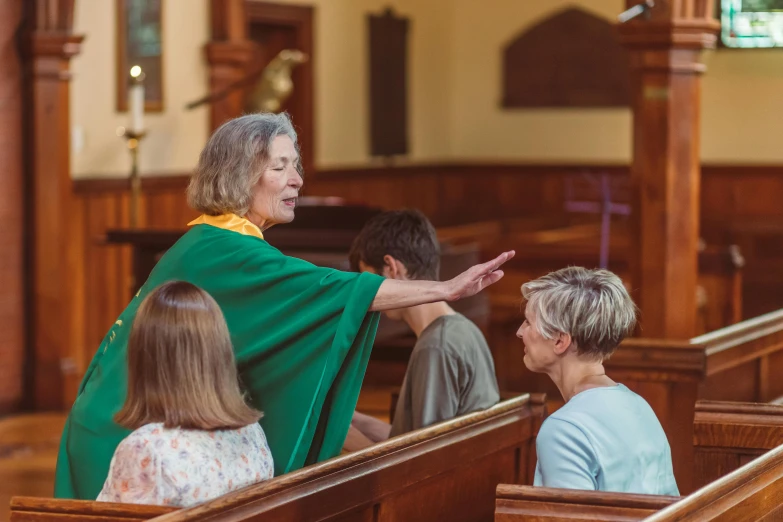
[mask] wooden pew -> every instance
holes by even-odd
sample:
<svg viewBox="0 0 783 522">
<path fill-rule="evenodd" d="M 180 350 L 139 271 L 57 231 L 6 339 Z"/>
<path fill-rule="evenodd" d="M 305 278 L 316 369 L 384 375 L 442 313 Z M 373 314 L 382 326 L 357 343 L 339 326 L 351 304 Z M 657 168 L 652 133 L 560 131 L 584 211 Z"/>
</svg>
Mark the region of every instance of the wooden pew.
<svg viewBox="0 0 783 522">
<path fill-rule="evenodd" d="M 694 477 L 696 487 L 704 486 L 739 468 L 783 443 L 783 405 L 756 403 L 744 403 L 717 401 L 698 401 L 695 408 L 694 431 L 694 456 L 695 464 Z"/>
<path fill-rule="evenodd" d="M 443 519 L 473 521 L 492 519 L 495 488 L 499 482 L 532 484 L 535 461 L 535 438 L 545 414 L 544 396 L 526 394 L 503 402 L 492 408 L 394 438 L 361 451 L 332 459 L 244 489 L 194 508 L 175 511 L 159 518 L 163 520 L 220 520 L 259 517 L 265 520 L 301 520 L 306 519 L 363 520 L 378 516 L 373 520 L 437 520 L 443 514 Z M 133 506 L 81 501 L 67 501 L 15 497 L 11 504 L 12 521 L 53 522 L 70 518 L 107 522 L 144 519 Z"/>
<path fill-rule="evenodd" d="M 492 520 L 495 486 L 507 477 L 517 483 L 531 483 L 534 466 L 534 439 L 543 418 L 543 398 L 525 395 L 489 409 L 395 438 L 358 453 L 341 457 L 244 490 L 192 509 L 182 510 L 160 518 L 161 522 L 200 520 L 207 517 L 211 520 L 304 520 L 403 520 L 412 522 L 438 520 L 472 521 Z"/>
<path fill-rule="evenodd" d="M 695 478 L 697 486 L 707 486 L 783 444 L 783 406 L 757 403 L 740 403 L 716 401 L 697 401 L 694 425 Z M 521 522 L 526 520 L 549 521 L 606 520 L 641 520 L 681 499 L 681 497 L 672 497 L 543 488 L 515 485 L 499 485 L 497 490 L 495 522 Z"/>
<path fill-rule="evenodd" d="M 500 485 L 497 490 L 495 522 L 528 522 L 533 521 L 570 522 L 588 520 L 611 520 L 657 522 L 743 522 L 783 520 L 783 444 L 765 454 L 700 489 L 687 497 L 671 497 L 543 488 L 536 488 Z"/>
<path fill-rule="evenodd" d="M 607 520 L 620 521 L 632 521 L 641 520 L 678 501 L 682 497 L 600 492 L 502 484 L 496 489 L 495 522 L 523 522 L 528 521 L 545 522 L 566 522 Z"/>
<path fill-rule="evenodd" d="M 72 521 L 101 522 L 125 522 L 150 520 L 177 510 L 169 507 L 111 503 L 103 502 L 27 497 L 12 497 L 10 522 L 53 522 Z"/>
<path fill-rule="evenodd" d="M 740 521 L 745 522 L 783 520 L 783 444 L 729 474 L 707 485 L 696 492 L 645 519 L 647 522 L 714 521 L 719 522 Z"/>
</svg>

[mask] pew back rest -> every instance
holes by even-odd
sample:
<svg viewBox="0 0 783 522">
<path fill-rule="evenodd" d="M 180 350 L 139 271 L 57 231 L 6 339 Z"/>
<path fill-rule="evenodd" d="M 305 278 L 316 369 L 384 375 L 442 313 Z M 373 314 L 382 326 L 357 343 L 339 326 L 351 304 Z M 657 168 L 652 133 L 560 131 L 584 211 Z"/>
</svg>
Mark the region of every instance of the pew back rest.
<svg viewBox="0 0 783 522">
<path fill-rule="evenodd" d="M 521 522 L 533 520 L 537 522 L 566 522 L 608 520 L 636 521 L 640 520 L 678 501 L 680 497 L 575 490 L 502 484 L 497 487 L 496 495 L 495 522 Z"/>
<path fill-rule="evenodd" d="M 715 401 L 698 401 L 695 408 L 694 431 L 694 444 L 695 480 L 698 487 L 704 486 L 737 469 L 777 446 L 783 444 L 783 406 L 770 404 Z"/>
<path fill-rule="evenodd" d="M 649 522 L 680 522 L 739 521 L 748 522 L 766 520 L 782 520 L 783 513 L 783 446 L 779 446 L 751 462 L 651 516 L 645 520 Z"/>
<path fill-rule="evenodd" d="M 282 521 L 307 520 L 374 520 L 380 522 L 393 520 L 418 521 L 443 520 L 471 522 L 492 519 L 495 489 L 498 483 L 531 483 L 534 464 L 534 440 L 543 418 L 545 397 L 526 394 L 488 409 L 391 439 L 356 453 L 345 455 L 238 491 L 197 507 L 182 510 L 160 517 L 157 522 L 176 522 L 196 520 L 269 520 Z"/>
<path fill-rule="evenodd" d="M 169 507 L 123 504 L 89 501 L 52 499 L 28 497 L 14 497 L 11 501 L 11 522 L 68 522 L 72 521 L 103 522 L 125 522 L 149 520 L 176 510 Z"/>
</svg>

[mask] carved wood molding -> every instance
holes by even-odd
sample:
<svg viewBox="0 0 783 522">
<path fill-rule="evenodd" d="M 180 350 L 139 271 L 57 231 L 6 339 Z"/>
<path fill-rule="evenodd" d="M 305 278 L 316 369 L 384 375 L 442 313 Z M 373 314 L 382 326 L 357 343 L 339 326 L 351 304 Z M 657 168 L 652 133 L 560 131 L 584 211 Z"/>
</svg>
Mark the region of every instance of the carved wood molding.
<svg viewBox="0 0 783 522">
<path fill-rule="evenodd" d="M 714 17 L 714 2 L 702 0 L 679 0 L 675 2 L 668 0 L 657 0 L 654 7 L 649 12 L 649 18 L 639 17 L 627 23 L 618 25 L 618 31 L 624 44 L 630 48 L 659 49 L 689 49 L 698 50 L 715 47 L 720 24 Z M 626 0 L 627 8 L 637 4 L 640 0 Z"/>
</svg>

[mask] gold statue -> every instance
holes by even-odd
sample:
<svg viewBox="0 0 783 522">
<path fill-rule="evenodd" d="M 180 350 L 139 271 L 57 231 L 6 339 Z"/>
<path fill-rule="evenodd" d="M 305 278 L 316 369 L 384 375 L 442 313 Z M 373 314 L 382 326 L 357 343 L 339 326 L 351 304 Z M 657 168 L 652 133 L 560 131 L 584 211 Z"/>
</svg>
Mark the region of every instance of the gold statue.
<svg viewBox="0 0 783 522">
<path fill-rule="evenodd" d="M 192 109 L 206 103 L 211 103 L 226 96 L 237 89 L 255 84 L 252 92 L 248 97 L 245 108 L 246 112 L 279 112 L 285 101 L 290 97 L 294 86 L 291 77 L 292 68 L 307 61 L 309 57 L 304 53 L 295 49 L 284 49 L 263 69 L 251 72 L 221 90 L 186 105 L 186 109 Z"/>
<path fill-rule="evenodd" d="M 301 51 L 290 49 L 285 49 L 280 52 L 264 69 L 259 82 L 256 85 L 246 104 L 246 111 L 251 112 L 270 112 L 275 113 L 279 112 L 283 104 L 290 96 L 293 90 L 293 82 L 291 78 L 292 69 L 296 66 L 307 61 L 308 57 Z"/>
</svg>

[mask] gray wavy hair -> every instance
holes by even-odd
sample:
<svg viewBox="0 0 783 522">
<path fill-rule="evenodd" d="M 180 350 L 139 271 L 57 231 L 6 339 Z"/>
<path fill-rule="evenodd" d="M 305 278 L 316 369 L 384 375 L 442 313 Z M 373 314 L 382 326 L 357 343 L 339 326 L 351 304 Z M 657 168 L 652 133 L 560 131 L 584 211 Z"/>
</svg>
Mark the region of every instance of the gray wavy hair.
<svg viewBox="0 0 783 522">
<path fill-rule="evenodd" d="M 208 215 L 216 215 L 232 213 L 242 216 L 248 212 L 251 203 L 252 187 L 258 182 L 269 159 L 269 152 L 272 142 L 276 137 L 284 135 L 291 138 L 298 152 L 297 135 L 290 118 L 287 114 L 258 113 L 243 116 L 230 120 L 222 125 L 212 134 L 200 155 L 198 164 L 190 180 L 187 190 L 188 204 L 194 209 Z M 302 176 L 301 166 L 297 166 Z"/>
<path fill-rule="evenodd" d="M 637 309 L 619 277 L 610 271 L 598 269 L 590 270 L 580 267 L 567 267 L 522 285 L 522 293 L 535 315 L 537 330 L 545 339 L 552 339 L 559 333 L 570 334 L 579 355 L 588 355 L 598 359 L 604 359 L 610 356 L 624 338 L 632 333 L 636 323 Z"/>
</svg>

